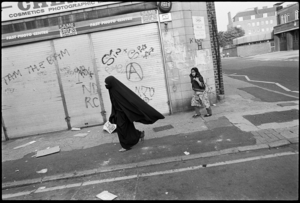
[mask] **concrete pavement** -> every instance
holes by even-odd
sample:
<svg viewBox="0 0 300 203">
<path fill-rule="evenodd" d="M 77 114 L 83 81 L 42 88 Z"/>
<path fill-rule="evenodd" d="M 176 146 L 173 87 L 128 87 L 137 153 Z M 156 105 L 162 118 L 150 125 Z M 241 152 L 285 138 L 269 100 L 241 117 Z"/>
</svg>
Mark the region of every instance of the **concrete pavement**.
<svg viewBox="0 0 300 203">
<path fill-rule="evenodd" d="M 102 130 L 102 125 L 83 129 L 79 131 L 65 131 L 23 138 L 2 143 L 2 189 L 61 179 L 84 176 L 103 172 L 183 160 L 199 158 L 266 148 L 271 148 L 298 143 L 299 131 L 298 118 L 291 117 L 281 121 L 265 123 L 252 123 L 250 117 L 259 117 L 268 113 L 284 113 L 294 110 L 299 110 L 299 100 L 291 97 L 290 101 L 268 102 L 262 102 L 250 94 L 237 88 L 256 86 L 239 80 L 230 78 L 224 75 L 225 99 L 212 106 L 213 116 L 206 118 L 202 117 L 192 118 L 193 111 L 178 113 L 168 116 L 152 125 L 145 125 L 136 123 L 136 128 L 145 131 L 145 141 L 126 153 L 120 153 L 116 150 L 120 148 L 117 133 L 110 134 Z M 38 158 L 34 157 L 36 151 L 59 145 L 61 152 Z M 73 157 L 78 155 L 78 168 L 69 166 Z M 37 174 L 37 171 L 47 167 L 50 169 L 44 174 Z M 20 148 L 13 149 L 32 141 L 36 142 Z M 88 133 L 82 137 L 75 137 L 80 133 Z M 59 164 L 59 168 L 52 168 L 49 166 Z M 90 163 L 85 163 L 83 159 L 89 159 Z M 202 143 L 201 147 L 197 147 L 196 143 Z M 83 153 L 86 153 L 85 157 L 80 157 Z M 204 108 L 201 115 L 206 113 Z M 189 151 L 189 155 L 182 153 Z M 148 150 L 148 155 L 143 153 Z M 186 141 L 181 137 L 187 137 Z M 92 151 L 86 151 L 90 149 L 96 149 Z M 135 152 L 143 152 L 139 154 Z"/>
</svg>

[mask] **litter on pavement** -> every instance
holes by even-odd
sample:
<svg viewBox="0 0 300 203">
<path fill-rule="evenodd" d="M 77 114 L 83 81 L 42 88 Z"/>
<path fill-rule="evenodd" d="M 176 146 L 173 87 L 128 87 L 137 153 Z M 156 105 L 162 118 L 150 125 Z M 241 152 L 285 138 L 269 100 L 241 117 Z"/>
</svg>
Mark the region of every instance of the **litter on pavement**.
<svg viewBox="0 0 300 203">
<path fill-rule="evenodd" d="M 103 125 L 103 130 L 104 130 L 111 134 L 116 128 L 118 126 L 115 124 L 113 124 L 108 121 Z"/>
<path fill-rule="evenodd" d="M 37 151 L 36 157 L 39 157 L 55 153 L 59 152 L 60 150 L 59 146 L 55 146 L 57 147 L 53 147 L 48 149 Z"/>
<path fill-rule="evenodd" d="M 73 128 L 70 130 L 75 131 L 82 130 L 79 128 Z"/>
<path fill-rule="evenodd" d="M 190 153 L 186 151 L 184 153 L 185 155 L 189 155 Z"/>
<path fill-rule="evenodd" d="M 89 133 L 80 133 L 73 136 L 77 137 L 84 137 Z"/>
<path fill-rule="evenodd" d="M 39 171 L 36 172 L 39 173 L 46 173 L 47 171 L 47 169 L 43 169 Z"/>
<path fill-rule="evenodd" d="M 102 200 L 112 200 L 116 198 L 117 196 L 113 194 L 108 192 L 109 191 L 104 191 L 99 194 L 95 196 Z"/>
<path fill-rule="evenodd" d="M 24 144 L 14 148 L 15 149 L 21 148 L 34 143 L 35 142 L 37 141 L 31 141 L 31 142 Z"/>
</svg>

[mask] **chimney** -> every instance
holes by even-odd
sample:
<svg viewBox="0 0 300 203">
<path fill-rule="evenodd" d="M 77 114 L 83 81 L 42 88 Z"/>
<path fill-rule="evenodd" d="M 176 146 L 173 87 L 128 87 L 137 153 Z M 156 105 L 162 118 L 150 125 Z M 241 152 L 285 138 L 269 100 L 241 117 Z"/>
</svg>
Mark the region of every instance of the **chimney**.
<svg viewBox="0 0 300 203">
<path fill-rule="evenodd" d="M 233 21 L 232 23 L 231 12 L 228 12 L 228 26 L 229 28 L 232 27 Z"/>
</svg>

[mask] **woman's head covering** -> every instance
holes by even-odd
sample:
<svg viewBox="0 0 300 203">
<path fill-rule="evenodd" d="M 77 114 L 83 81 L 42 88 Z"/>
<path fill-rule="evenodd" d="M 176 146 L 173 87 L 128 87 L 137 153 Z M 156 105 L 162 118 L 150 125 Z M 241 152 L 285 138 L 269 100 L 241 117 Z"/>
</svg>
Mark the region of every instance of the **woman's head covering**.
<svg viewBox="0 0 300 203">
<path fill-rule="evenodd" d="M 158 120 L 159 119 L 164 119 L 164 116 L 157 111 L 143 100 L 136 94 L 117 79 L 113 76 L 109 76 L 105 79 L 106 87 L 109 91 L 110 97 L 112 104 L 112 113 L 110 117 L 110 118 L 114 116 L 115 111 L 114 107 L 115 108 L 113 103 L 116 102 L 118 106 L 122 109 L 128 118 L 131 122 L 139 122 L 145 124 L 152 124 Z"/>
<path fill-rule="evenodd" d="M 200 78 L 198 79 L 202 82 L 204 82 L 203 78 L 199 71 L 197 67 L 193 67 L 191 70 L 192 73 L 192 69 L 193 70 L 197 73 L 195 74 L 197 75 L 193 76 L 191 72 L 190 74 L 189 76 L 190 76 L 192 82 L 193 78 L 198 77 Z"/>
</svg>

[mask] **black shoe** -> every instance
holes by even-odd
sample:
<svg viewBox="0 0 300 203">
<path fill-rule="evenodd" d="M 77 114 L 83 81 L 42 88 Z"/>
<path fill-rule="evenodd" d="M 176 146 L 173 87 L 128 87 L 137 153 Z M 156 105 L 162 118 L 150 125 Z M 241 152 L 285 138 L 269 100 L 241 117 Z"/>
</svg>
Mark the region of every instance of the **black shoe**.
<svg viewBox="0 0 300 203">
<path fill-rule="evenodd" d="M 144 141 L 145 132 L 143 130 L 141 133 L 140 140 L 143 141 Z"/>
<path fill-rule="evenodd" d="M 211 114 L 208 114 L 204 115 L 204 117 L 209 117 L 213 115 Z"/>
<path fill-rule="evenodd" d="M 195 118 L 201 116 L 200 114 L 195 114 L 191 117 Z"/>
</svg>

